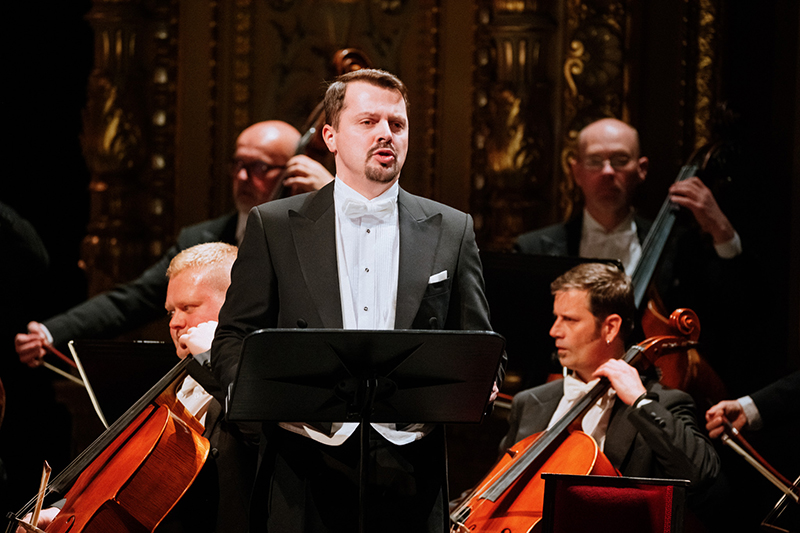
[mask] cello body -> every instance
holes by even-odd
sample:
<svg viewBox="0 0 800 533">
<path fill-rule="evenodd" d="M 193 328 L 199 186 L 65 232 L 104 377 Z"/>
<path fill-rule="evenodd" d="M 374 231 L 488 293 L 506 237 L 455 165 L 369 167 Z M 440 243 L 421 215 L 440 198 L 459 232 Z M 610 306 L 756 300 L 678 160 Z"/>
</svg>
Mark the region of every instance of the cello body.
<svg viewBox="0 0 800 533">
<path fill-rule="evenodd" d="M 202 468 L 209 451 L 209 442 L 163 405 L 150 405 L 81 474 L 66 496 L 66 504 L 53 522 L 45 529 L 46 533 L 91 532 L 153 531 L 186 491 Z"/>
<path fill-rule="evenodd" d="M 202 435 L 204 427 L 177 399 L 175 392 L 187 374 L 186 367 L 193 359 L 187 357 L 181 361 L 46 486 L 44 496 L 54 493 L 65 495 L 65 503 L 53 522 L 44 530 L 48 533 L 70 533 L 93 532 L 136 533 L 153 531 L 183 495 L 198 475 L 209 453 L 210 444 Z M 17 524 L 24 515 L 34 509 L 38 498 L 34 498 L 15 515 L 9 514 L 8 532 L 16 531 Z"/>
<path fill-rule="evenodd" d="M 552 455 L 546 459 L 538 469 L 530 469 L 523 475 L 518 477 L 501 499 L 493 502 L 489 500 L 476 498 L 470 507 L 468 516 L 462 521 L 455 521 L 450 532 L 494 532 L 523 533 L 536 530 L 542 518 L 544 495 L 544 481 L 540 475 L 544 472 L 554 472 L 566 474 L 619 476 L 619 474 L 600 450 L 593 438 L 581 431 L 573 431 Z M 506 472 L 520 454 L 531 448 L 543 434 L 537 433 L 519 442 L 509 449 L 493 468 L 475 492 L 482 492 L 499 476 Z"/>
</svg>

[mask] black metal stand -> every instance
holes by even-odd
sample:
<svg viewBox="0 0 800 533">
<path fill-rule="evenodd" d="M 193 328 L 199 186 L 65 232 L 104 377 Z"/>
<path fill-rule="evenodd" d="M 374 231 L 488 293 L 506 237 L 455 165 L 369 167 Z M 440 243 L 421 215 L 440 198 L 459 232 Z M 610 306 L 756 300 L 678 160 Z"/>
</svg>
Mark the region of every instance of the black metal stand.
<svg viewBox="0 0 800 533">
<path fill-rule="evenodd" d="M 366 500 L 369 482 L 369 439 L 371 423 L 441 423 L 480 422 L 486 409 L 504 349 L 504 338 L 491 331 L 438 331 L 392 330 L 293 330 L 259 330 L 245 338 L 236 379 L 226 403 L 227 418 L 234 421 L 302 421 L 317 423 L 358 421 L 360 425 L 360 470 L 359 525 L 362 532 L 366 531 Z"/>
</svg>

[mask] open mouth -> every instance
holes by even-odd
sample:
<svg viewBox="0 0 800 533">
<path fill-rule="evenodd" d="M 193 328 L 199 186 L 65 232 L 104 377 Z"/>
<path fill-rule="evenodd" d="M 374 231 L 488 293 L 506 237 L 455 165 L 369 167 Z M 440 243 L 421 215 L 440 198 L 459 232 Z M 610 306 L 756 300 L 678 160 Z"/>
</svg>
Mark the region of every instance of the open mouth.
<svg viewBox="0 0 800 533">
<path fill-rule="evenodd" d="M 378 148 L 371 151 L 371 157 L 375 158 L 381 166 L 389 166 L 395 162 L 396 158 L 395 154 L 392 149 L 388 148 Z"/>
</svg>

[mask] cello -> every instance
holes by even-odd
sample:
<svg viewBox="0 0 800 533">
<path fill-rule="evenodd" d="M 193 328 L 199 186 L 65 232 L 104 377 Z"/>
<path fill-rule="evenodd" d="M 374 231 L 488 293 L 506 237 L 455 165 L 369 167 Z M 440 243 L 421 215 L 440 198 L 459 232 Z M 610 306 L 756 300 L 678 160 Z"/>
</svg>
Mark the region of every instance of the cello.
<svg viewBox="0 0 800 533">
<path fill-rule="evenodd" d="M 203 427 L 177 399 L 176 392 L 187 372 L 186 368 L 194 359 L 184 358 L 45 487 L 44 495 L 56 494 L 64 495 L 64 506 L 52 523 L 44 530 L 48 533 L 132 532 L 153 531 L 183 495 L 199 473 L 209 453 L 210 445 L 202 435 Z M 14 532 L 22 517 L 33 510 L 37 500 L 36 496 L 16 514 L 9 513 L 8 533 Z"/>
<path fill-rule="evenodd" d="M 492 532 L 518 533 L 532 531 L 542 520 L 544 485 L 541 475 L 544 471 L 570 474 L 615 476 L 619 474 L 589 435 L 577 430 L 583 416 L 611 386 L 607 378 L 601 378 L 591 391 L 575 402 L 568 412 L 549 429 L 522 440 L 509 449 L 466 499 L 451 514 L 451 533 Z M 676 310 L 670 317 L 676 330 L 685 330 L 686 336 L 661 336 L 648 339 L 629 348 L 622 360 L 630 364 L 641 362 L 651 362 L 666 354 L 685 350 L 696 344 L 691 338 L 697 318 L 691 310 Z"/>
</svg>

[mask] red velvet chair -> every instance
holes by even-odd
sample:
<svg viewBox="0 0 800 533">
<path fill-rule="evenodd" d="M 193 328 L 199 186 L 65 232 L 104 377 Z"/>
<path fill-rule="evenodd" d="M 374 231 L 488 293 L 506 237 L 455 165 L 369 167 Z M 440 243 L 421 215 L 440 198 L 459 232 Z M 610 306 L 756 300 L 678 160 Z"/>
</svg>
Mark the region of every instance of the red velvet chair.
<svg viewBox="0 0 800 533">
<path fill-rule="evenodd" d="M 685 492 L 689 482 L 684 480 L 651 479 L 626 477 L 586 476 L 544 473 L 545 487 L 542 524 L 543 533 L 571 533 L 585 531 L 596 533 L 667 533 L 682 532 L 684 524 Z"/>
</svg>

